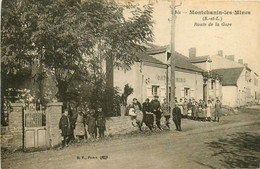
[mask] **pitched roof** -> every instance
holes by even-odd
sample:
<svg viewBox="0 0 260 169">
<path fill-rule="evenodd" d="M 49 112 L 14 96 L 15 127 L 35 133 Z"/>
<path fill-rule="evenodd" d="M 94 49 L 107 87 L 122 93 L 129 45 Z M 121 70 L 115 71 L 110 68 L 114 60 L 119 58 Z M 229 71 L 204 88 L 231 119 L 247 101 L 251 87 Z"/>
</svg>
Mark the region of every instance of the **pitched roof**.
<svg viewBox="0 0 260 169">
<path fill-rule="evenodd" d="M 153 63 L 157 64 L 166 65 L 166 64 L 153 57 L 148 55 L 148 54 L 144 52 L 141 52 L 137 54 L 137 56 L 141 61 Z"/>
<path fill-rule="evenodd" d="M 168 45 L 164 46 L 151 46 L 150 44 L 151 48 L 147 48 L 147 52 L 146 50 L 147 54 L 155 55 L 153 54 L 165 53 L 167 51 Z"/>
<path fill-rule="evenodd" d="M 220 69 L 216 69 L 212 71 L 222 76 L 222 85 L 224 86 L 228 86 L 237 85 L 238 77 L 239 79 L 240 75 L 244 68 L 242 67 L 238 68 L 234 68 Z"/>
<path fill-rule="evenodd" d="M 142 58 L 142 59 L 139 57 L 141 60 L 145 61 L 157 62 L 159 64 L 166 64 L 156 59 L 152 56 L 150 55 L 155 55 L 161 53 L 166 53 L 169 46 L 170 45 L 160 46 L 149 44 L 150 48 L 147 48 L 146 50 L 146 54 L 145 58 Z M 174 53 L 176 53 L 175 58 L 175 63 L 177 68 L 178 68 L 195 71 L 200 72 L 204 72 L 204 70 L 194 65 L 188 60 L 189 58 L 177 52 Z M 167 53 L 167 59 L 170 58 L 170 53 Z"/>
<path fill-rule="evenodd" d="M 189 70 L 200 72 L 204 72 L 204 70 L 196 66 L 189 62 L 188 57 L 185 56 L 177 52 L 174 53 L 176 53 L 175 55 L 175 59 L 176 67 L 184 69 Z M 170 56 L 170 53 L 169 54 Z"/>
</svg>

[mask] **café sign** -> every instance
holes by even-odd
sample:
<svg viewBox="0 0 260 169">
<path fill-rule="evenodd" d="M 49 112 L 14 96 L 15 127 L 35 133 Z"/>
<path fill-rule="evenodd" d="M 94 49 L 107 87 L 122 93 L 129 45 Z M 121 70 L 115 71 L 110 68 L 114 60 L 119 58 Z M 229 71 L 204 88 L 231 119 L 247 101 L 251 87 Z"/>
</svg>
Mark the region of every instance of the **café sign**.
<svg viewBox="0 0 260 169">
<path fill-rule="evenodd" d="M 166 76 L 164 75 L 157 75 L 157 80 L 162 81 L 166 81 Z M 176 78 L 176 82 L 183 83 L 187 82 L 186 81 L 186 78 Z M 170 78 L 169 79 L 170 81 Z"/>
</svg>

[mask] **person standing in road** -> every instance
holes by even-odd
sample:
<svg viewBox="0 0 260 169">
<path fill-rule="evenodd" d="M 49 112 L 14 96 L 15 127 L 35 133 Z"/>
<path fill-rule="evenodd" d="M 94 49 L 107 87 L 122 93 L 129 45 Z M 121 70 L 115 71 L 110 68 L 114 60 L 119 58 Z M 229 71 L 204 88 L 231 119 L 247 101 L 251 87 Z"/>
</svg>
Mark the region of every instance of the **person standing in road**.
<svg viewBox="0 0 260 169">
<path fill-rule="evenodd" d="M 161 109 L 160 103 L 158 99 L 159 98 L 158 96 L 154 96 L 154 98 L 151 102 L 151 109 L 153 114 L 155 114 L 156 118 L 156 123 L 157 127 L 161 130 L 160 120 L 161 118 L 161 113 L 160 109 Z"/>
<path fill-rule="evenodd" d="M 174 124 L 175 122 L 176 130 L 181 131 L 181 111 L 179 107 L 178 108 L 178 103 L 176 99 L 175 104 L 175 108 L 173 108 L 172 114 Z"/>
<path fill-rule="evenodd" d="M 86 141 L 86 137 L 85 122 L 84 115 L 82 111 L 78 111 L 80 112 L 76 115 L 75 132 L 74 130 L 75 137 L 76 137 L 79 144 L 80 140 L 80 136 L 81 137 L 83 136 L 84 138 L 85 143 Z"/>
<path fill-rule="evenodd" d="M 71 118 L 68 114 L 68 110 L 66 109 L 65 109 L 63 114 L 61 118 L 60 117 L 59 125 L 59 129 L 62 136 L 63 136 L 62 147 L 67 146 L 68 146 L 70 140 L 70 136 L 72 133 L 72 122 Z"/>
<path fill-rule="evenodd" d="M 216 99 L 215 101 L 212 97 L 211 101 L 212 105 L 211 110 L 211 117 L 214 122 L 215 113 L 215 109 Z"/>
<path fill-rule="evenodd" d="M 214 120 L 215 122 L 217 118 L 217 122 L 219 122 L 219 119 L 221 114 L 222 104 L 218 98 L 217 101 L 215 105 L 215 116 Z"/>
<path fill-rule="evenodd" d="M 202 103 L 202 107 L 203 121 L 205 122 L 207 118 L 207 106 L 206 101 L 203 100 Z"/>
<path fill-rule="evenodd" d="M 182 117 L 184 113 L 183 106 L 184 102 L 182 98 L 180 98 L 178 105 L 181 111 Z"/>
<path fill-rule="evenodd" d="M 105 126 L 106 122 L 105 115 L 103 111 L 102 112 L 102 108 L 100 105 L 97 110 L 98 114 L 97 115 L 97 127 L 99 135 L 100 140 L 101 139 L 104 138 L 104 132 L 106 128 Z"/>
<path fill-rule="evenodd" d="M 190 98 L 189 101 L 187 105 L 188 112 L 187 117 L 191 119 L 192 119 L 192 110 L 193 106 L 192 101 Z"/>
<path fill-rule="evenodd" d="M 88 129 L 88 133 L 89 133 L 91 138 L 94 140 L 96 138 L 97 134 L 96 119 L 96 113 L 94 109 L 90 109 L 90 113 L 87 120 Z"/>
<path fill-rule="evenodd" d="M 184 98 L 183 109 L 183 117 L 186 118 L 188 117 L 188 102 L 186 98 Z"/>
<path fill-rule="evenodd" d="M 87 124 L 90 113 L 90 110 L 87 105 L 86 105 L 84 109 L 84 111 L 83 115 L 85 124 L 84 123 L 86 134 L 85 136 L 88 140 L 90 137 L 90 135 L 88 131 L 88 122 Z"/>
<path fill-rule="evenodd" d="M 170 108 L 169 103 L 168 103 L 166 98 L 165 97 L 163 104 L 162 102 L 161 108 L 163 115 L 165 118 L 165 123 L 168 128 L 170 128 L 169 124 L 170 114 Z"/>
<path fill-rule="evenodd" d="M 211 117 L 212 111 L 211 113 L 212 107 L 212 105 L 211 100 L 208 100 L 207 109 L 206 107 L 207 115 L 206 117 L 208 121 L 211 121 Z"/>
<path fill-rule="evenodd" d="M 193 108 L 195 109 L 193 109 L 194 115 L 194 120 L 198 120 L 199 116 L 199 105 L 197 101 L 195 101 L 194 104 Z"/>
<path fill-rule="evenodd" d="M 147 98 L 143 104 L 142 108 L 143 107 L 142 111 L 143 109 L 143 121 L 150 130 L 152 130 L 154 121 L 154 117 L 152 113 L 151 112 L 151 103 L 149 102 L 149 98 Z"/>
</svg>

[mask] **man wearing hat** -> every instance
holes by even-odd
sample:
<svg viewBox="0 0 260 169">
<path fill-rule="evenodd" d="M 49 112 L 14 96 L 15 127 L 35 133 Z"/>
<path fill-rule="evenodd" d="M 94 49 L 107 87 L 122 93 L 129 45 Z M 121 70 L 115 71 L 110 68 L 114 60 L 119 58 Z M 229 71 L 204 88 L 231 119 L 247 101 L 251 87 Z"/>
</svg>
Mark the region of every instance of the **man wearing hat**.
<svg viewBox="0 0 260 169">
<path fill-rule="evenodd" d="M 181 131 L 181 111 L 179 107 L 178 108 L 178 103 L 176 99 L 175 102 L 175 107 L 174 107 L 172 112 L 173 120 L 174 124 L 175 122 L 176 130 Z"/>
<path fill-rule="evenodd" d="M 155 113 L 156 119 L 156 123 L 157 127 L 161 130 L 160 120 L 161 118 L 161 113 L 160 108 L 161 108 L 159 100 L 158 101 L 159 96 L 155 95 L 153 100 L 151 102 L 151 111 L 154 115 Z"/>
</svg>

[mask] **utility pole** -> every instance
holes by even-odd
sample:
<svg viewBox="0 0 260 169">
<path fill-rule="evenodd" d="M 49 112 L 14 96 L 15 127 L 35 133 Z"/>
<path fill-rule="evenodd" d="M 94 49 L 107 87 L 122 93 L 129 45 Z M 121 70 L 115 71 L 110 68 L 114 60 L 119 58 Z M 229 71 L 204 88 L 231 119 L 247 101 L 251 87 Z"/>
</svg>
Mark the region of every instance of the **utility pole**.
<svg viewBox="0 0 260 169">
<path fill-rule="evenodd" d="M 171 111 L 175 106 L 175 29 L 176 13 L 176 7 L 181 5 L 182 4 L 178 5 L 175 4 L 175 0 L 172 0 L 171 3 Z"/>
</svg>

